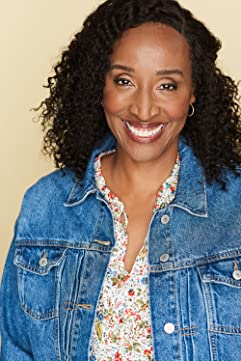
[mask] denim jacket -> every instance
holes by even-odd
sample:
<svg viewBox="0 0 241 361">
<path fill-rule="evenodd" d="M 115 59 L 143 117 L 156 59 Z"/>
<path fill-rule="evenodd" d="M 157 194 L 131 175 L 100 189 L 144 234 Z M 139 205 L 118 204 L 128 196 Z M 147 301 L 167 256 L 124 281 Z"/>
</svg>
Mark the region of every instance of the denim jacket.
<svg viewBox="0 0 241 361">
<path fill-rule="evenodd" d="M 84 179 L 75 183 L 73 172 L 66 170 L 66 176 L 57 171 L 43 178 L 26 192 L 19 217 L 16 223 L 14 239 L 8 256 L 2 281 L 1 302 L 2 361 L 87 361 L 92 330 L 97 302 L 112 250 L 115 243 L 112 215 L 107 203 L 95 185 L 93 164 L 96 155 L 102 151 L 112 149 L 115 145 L 111 135 L 92 155 Z M 240 190 L 241 178 L 228 173 L 228 191 L 223 191 L 217 183 L 210 185 L 206 183 L 202 168 L 189 147 L 181 139 L 179 148 L 181 163 L 178 186 L 175 198 L 166 208 L 155 210 L 148 229 L 149 251 L 148 255 L 150 306 L 155 361 L 241 361 L 241 194 Z"/>
</svg>

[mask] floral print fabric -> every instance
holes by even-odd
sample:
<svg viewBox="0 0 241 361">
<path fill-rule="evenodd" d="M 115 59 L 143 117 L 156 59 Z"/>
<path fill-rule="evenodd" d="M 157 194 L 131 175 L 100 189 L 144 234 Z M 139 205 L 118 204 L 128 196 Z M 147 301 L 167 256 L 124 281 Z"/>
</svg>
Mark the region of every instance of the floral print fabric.
<svg viewBox="0 0 241 361">
<path fill-rule="evenodd" d="M 124 210 L 124 205 L 107 187 L 101 171 L 101 158 L 106 152 L 96 158 L 95 163 L 95 167 L 96 185 L 104 195 L 112 212 L 114 223 L 114 228 L 116 243 L 112 253 L 97 307 L 95 321 L 91 340 L 89 361 L 154 361 L 153 351 L 148 290 L 148 251 L 147 247 L 148 243 L 146 239 L 143 247 L 138 255 L 130 273 L 125 270 L 124 265 L 124 260 L 128 239 L 127 230 L 128 220 Z M 166 206 L 174 197 L 177 184 L 180 161 L 178 156 L 171 174 L 164 184 L 159 189 L 153 211 Z M 121 220 L 124 215 L 124 222 Z"/>
</svg>

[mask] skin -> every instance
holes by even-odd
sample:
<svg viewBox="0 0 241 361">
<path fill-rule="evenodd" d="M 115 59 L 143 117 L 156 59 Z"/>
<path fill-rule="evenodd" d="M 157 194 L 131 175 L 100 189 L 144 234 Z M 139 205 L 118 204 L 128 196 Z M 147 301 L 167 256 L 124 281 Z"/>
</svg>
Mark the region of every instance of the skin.
<svg viewBox="0 0 241 361">
<path fill-rule="evenodd" d="M 192 83 L 192 68 L 189 49 L 188 45 L 184 37 L 172 28 L 162 24 L 146 23 L 136 28 L 130 29 L 124 33 L 119 41 L 115 44 L 111 58 L 111 66 L 106 76 L 103 94 L 103 106 L 107 122 L 117 141 L 117 150 L 114 154 L 104 157 L 102 161 L 102 170 L 108 186 L 124 203 L 126 212 L 128 216 L 128 243 L 125 260 L 125 268 L 130 271 L 137 255 L 142 247 L 148 228 L 151 219 L 153 206 L 158 189 L 169 175 L 174 165 L 177 156 L 179 135 L 185 124 L 190 103 L 194 103 L 195 99 Z M 148 130 L 147 137 L 139 136 L 130 131 L 130 126 L 138 131 Z M 150 132 L 156 130 L 156 135 Z"/>
</svg>

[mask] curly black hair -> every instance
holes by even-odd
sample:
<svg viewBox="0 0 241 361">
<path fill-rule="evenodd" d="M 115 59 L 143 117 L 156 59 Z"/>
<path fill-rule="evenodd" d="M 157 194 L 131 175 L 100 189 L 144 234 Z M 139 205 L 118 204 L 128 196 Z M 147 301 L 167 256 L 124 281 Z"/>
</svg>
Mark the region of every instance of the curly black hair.
<svg viewBox="0 0 241 361">
<path fill-rule="evenodd" d="M 220 41 L 205 27 L 203 23 L 194 18 L 191 12 L 183 8 L 174 0 L 107 0 L 86 18 L 81 31 L 75 35 L 67 49 L 63 51 L 61 59 L 54 69 L 54 75 L 48 78 L 47 87 L 51 93 L 40 105 L 42 126 L 45 132 L 43 150 L 54 158 L 56 167 L 61 169 L 67 167 L 74 171 L 77 177 L 81 177 L 85 169 L 91 153 L 95 145 L 108 131 L 104 113 L 101 103 L 105 77 L 110 65 L 110 58 L 114 44 L 122 35 L 124 31 L 147 22 L 158 22 L 172 27 L 184 36 L 189 45 L 192 62 L 192 75 L 196 98 L 195 105 L 195 113 L 192 117 L 188 118 L 182 133 L 186 141 L 192 148 L 203 168 L 208 182 L 217 181 L 224 187 L 226 182 L 225 174 L 221 169 L 230 169 L 235 172 L 235 167 L 241 164 L 240 143 L 240 110 L 237 84 L 228 76 L 224 75 L 216 65 L 217 53 L 221 47 Z"/>
</svg>

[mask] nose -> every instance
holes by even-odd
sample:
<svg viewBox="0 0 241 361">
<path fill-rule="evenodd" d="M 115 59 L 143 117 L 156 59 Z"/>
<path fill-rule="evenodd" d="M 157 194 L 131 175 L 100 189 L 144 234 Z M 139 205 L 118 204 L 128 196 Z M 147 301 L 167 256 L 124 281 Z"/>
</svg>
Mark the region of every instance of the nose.
<svg viewBox="0 0 241 361">
<path fill-rule="evenodd" d="M 130 100 L 129 109 L 130 113 L 140 120 L 141 121 L 149 121 L 156 116 L 160 114 L 160 106 L 157 102 L 155 98 L 155 95 L 151 93 L 153 92 L 147 91 L 142 91 L 144 90 L 135 92 Z"/>
</svg>

